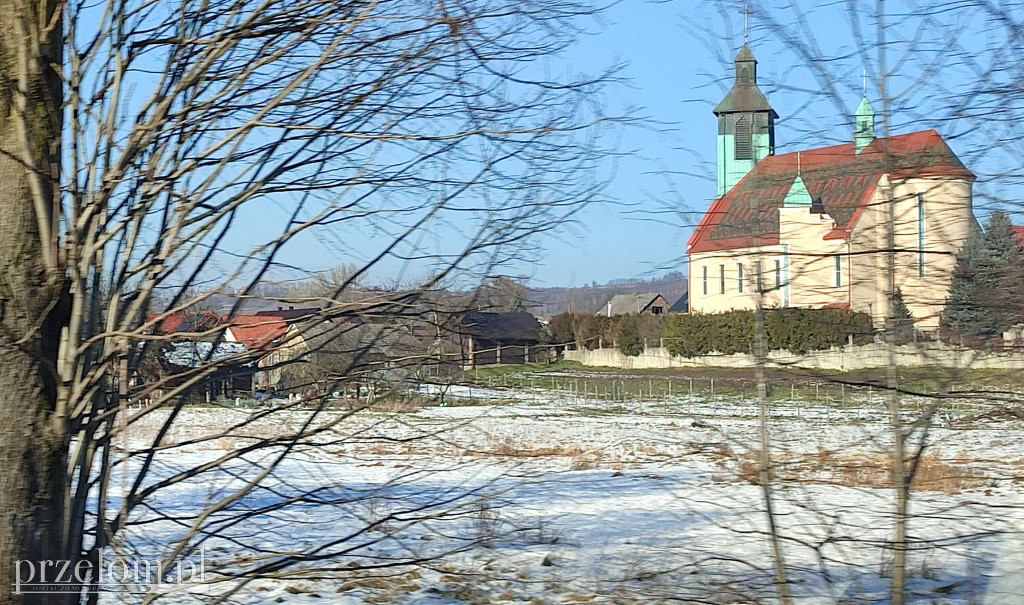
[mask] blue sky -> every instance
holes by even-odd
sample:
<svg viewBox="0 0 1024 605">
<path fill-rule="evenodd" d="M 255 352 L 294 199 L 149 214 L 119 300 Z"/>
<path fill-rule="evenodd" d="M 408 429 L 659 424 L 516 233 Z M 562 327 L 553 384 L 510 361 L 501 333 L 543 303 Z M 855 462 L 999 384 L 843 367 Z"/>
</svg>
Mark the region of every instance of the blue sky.
<svg viewBox="0 0 1024 605">
<path fill-rule="evenodd" d="M 731 60 L 743 42 L 743 17 L 739 2 L 723 9 L 713 0 L 658 2 L 624 0 L 584 25 L 590 30 L 574 48 L 551 61 L 556 68 L 571 72 L 595 74 L 611 64 L 624 63 L 625 84 L 607 88 L 601 100 L 608 115 L 619 115 L 630 109 L 645 121 L 639 126 L 621 129 L 604 140 L 621 153 L 607 162 L 598 178 L 611 178 L 606 195 L 613 203 L 590 206 L 569 228 L 536 241 L 538 262 L 522 263 L 506 272 L 527 279 L 532 286 L 578 286 L 617 278 L 658 274 L 671 270 L 684 270 L 685 242 L 715 193 L 714 164 L 716 121 L 711 110 L 732 84 Z M 890 2 L 894 26 L 886 33 L 895 43 L 888 60 L 894 99 L 891 125 L 894 133 L 936 128 L 978 177 L 976 211 L 981 216 L 993 205 L 989 197 L 1012 198 L 1017 182 L 1014 137 L 991 146 L 993 137 L 1008 135 L 1004 127 L 979 128 L 981 117 L 953 108 L 981 71 L 999 73 L 996 49 L 1003 44 L 1001 31 L 972 10 L 925 16 L 917 1 Z M 783 8 L 751 17 L 750 44 L 759 62 L 759 84 L 780 116 L 775 128 L 777 153 L 846 141 L 852 137 L 851 117 L 863 93 L 863 70 L 868 70 L 868 96 L 879 114 L 876 52 L 860 53 L 852 35 L 851 20 L 856 20 L 866 37 L 872 34 L 870 13 L 846 10 L 844 3 L 800 3 L 808 27 L 793 34 L 828 58 L 810 69 L 781 29 L 765 26 L 766 18 L 791 25 L 795 14 Z M 292 251 L 292 255 L 330 265 L 330 256 L 309 249 Z M 1007 159 L 1014 163 L 1009 177 L 991 178 L 992 173 L 1006 174 Z M 914 53 L 902 56 L 908 40 L 914 40 Z M 991 103 L 991 98 L 978 96 L 977 105 Z M 855 2 L 854 6 L 874 7 L 874 3 Z"/>
</svg>

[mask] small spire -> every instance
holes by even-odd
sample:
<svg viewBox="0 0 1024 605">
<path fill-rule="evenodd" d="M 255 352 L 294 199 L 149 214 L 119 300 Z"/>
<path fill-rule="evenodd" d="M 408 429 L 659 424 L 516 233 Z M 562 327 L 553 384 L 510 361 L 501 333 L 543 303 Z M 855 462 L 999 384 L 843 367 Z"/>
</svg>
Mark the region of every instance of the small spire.
<svg viewBox="0 0 1024 605">
<path fill-rule="evenodd" d="M 865 95 L 855 113 L 855 143 L 857 153 L 861 151 L 875 139 L 874 118 L 874 111 Z"/>
</svg>

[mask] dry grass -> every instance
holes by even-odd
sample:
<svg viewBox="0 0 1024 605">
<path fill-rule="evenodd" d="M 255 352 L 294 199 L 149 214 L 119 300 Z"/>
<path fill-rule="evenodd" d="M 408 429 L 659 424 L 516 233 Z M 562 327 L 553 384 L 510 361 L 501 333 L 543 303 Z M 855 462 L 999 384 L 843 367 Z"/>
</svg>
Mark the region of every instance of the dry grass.
<svg viewBox="0 0 1024 605">
<path fill-rule="evenodd" d="M 859 452 L 838 452 L 822 449 L 815 455 L 808 456 L 778 455 L 773 456 L 773 480 L 796 483 L 803 482 L 822 483 L 852 487 L 864 487 L 883 488 L 893 486 L 891 462 L 889 456 Z M 954 494 L 986 485 L 993 478 L 964 458 L 943 459 L 931 454 L 920 457 L 913 479 L 912 488 L 920 490 L 935 491 Z M 744 454 L 733 457 L 737 462 L 737 478 L 742 481 L 757 483 L 759 474 L 759 466 L 756 454 Z M 908 461 L 908 472 L 912 461 Z"/>
<path fill-rule="evenodd" d="M 529 458 L 556 457 L 571 458 L 571 470 L 587 470 L 597 468 L 602 464 L 602 452 L 595 448 L 586 448 L 577 444 L 565 445 L 539 446 L 518 443 L 508 438 L 493 445 L 488 449 L 475 452 L 476 454 L 516 458 Z"/>
</svg>

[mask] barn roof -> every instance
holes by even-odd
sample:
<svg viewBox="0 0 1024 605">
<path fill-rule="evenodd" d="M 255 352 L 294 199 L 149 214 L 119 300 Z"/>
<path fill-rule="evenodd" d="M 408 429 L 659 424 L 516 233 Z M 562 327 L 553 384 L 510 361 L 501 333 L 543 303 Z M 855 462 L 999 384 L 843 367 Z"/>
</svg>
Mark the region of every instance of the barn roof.
<svg viewBox="0 0 1024 605">
<path fill-rule="evenodd" d="M 688 292 L 684 292 L 669 309 L 668 312 L 673 313 L 689 313 L 689 297 Z"/>
<path fill-rule="evenodd" d="M 279 317 L 252 315 L 239 315 L 232 318 L 230 329 L 236 340 L 249 348 L 262 348 L 285 334 L 288 328 L 287 323 Z"/>
<path fill-rule="evenodd" d="M 539 342 L 541 327 L 539 321 L 532 315 L 526 312 L 504 313 L 482 312 L 468 312 L 460 316 L 456 328 L 459 333 L 480 339 L 522 344 Z"/>
<path fill-rule="evenodd" d="M 874 140 L 858 154 L 853 142 L 844 144 L 766 157 L 729 191 L 714 201 L 697 226 L 688 243 L 688 252 L 693 253 L 778 244 L 779 234 L 778 211 L 798 176 L 802 177 L 811 198 L 821 198 L 824 209 L 836 222 L 836 226 L 826 239 L 845 239 L 870 199 L 882 175 L 889 174 L 895 179 L 926 177 L 974 179 L 974 175 L 967 169 L 934 129 Z"/>
<path fill-rule="evenodd" d="M 613 316 L 628 314 L 640 314 L 650 306 L 661 294 L 654 292 L 641 293 L 619 294 L 612 297 L 598 315 L 606 314 Z"/>
</svg>

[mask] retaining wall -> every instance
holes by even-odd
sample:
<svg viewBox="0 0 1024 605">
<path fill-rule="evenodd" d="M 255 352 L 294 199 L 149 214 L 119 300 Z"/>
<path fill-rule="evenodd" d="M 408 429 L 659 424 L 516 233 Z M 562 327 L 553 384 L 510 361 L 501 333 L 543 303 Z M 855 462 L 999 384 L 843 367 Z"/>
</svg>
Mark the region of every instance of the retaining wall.
<svg viewBox="0 0 1024 605">
<path fill-rule="evenodd" d="M 600 366 L 633 369 L 688 368 L 703 367 L 749 368 L 754 366 L 754 356 L 743 353 L 729 355 L 713 354 L 693 358 L 674 357 L 664 348 L 649 348 L 637 357 L 626 356 L 616 349 L 605 348 L 594 350 L 579 349 L 564 351 L 562 358 L 589 366 Z M 896 365 L 907 367 L 945 367 L 987 369 L 1024 369 L 1024 352 L 981 352 L 934 342 L 896 346 Z M 767 359 L 769 365 L 840 371 L 882 367 L 887 363 L 885 343 L 871 343 L 866 345 L 837 347 L 827 350 L 810 352 L 804 355 L 797 355 L 785 350 L 770 351 Z"/>
</svg>

